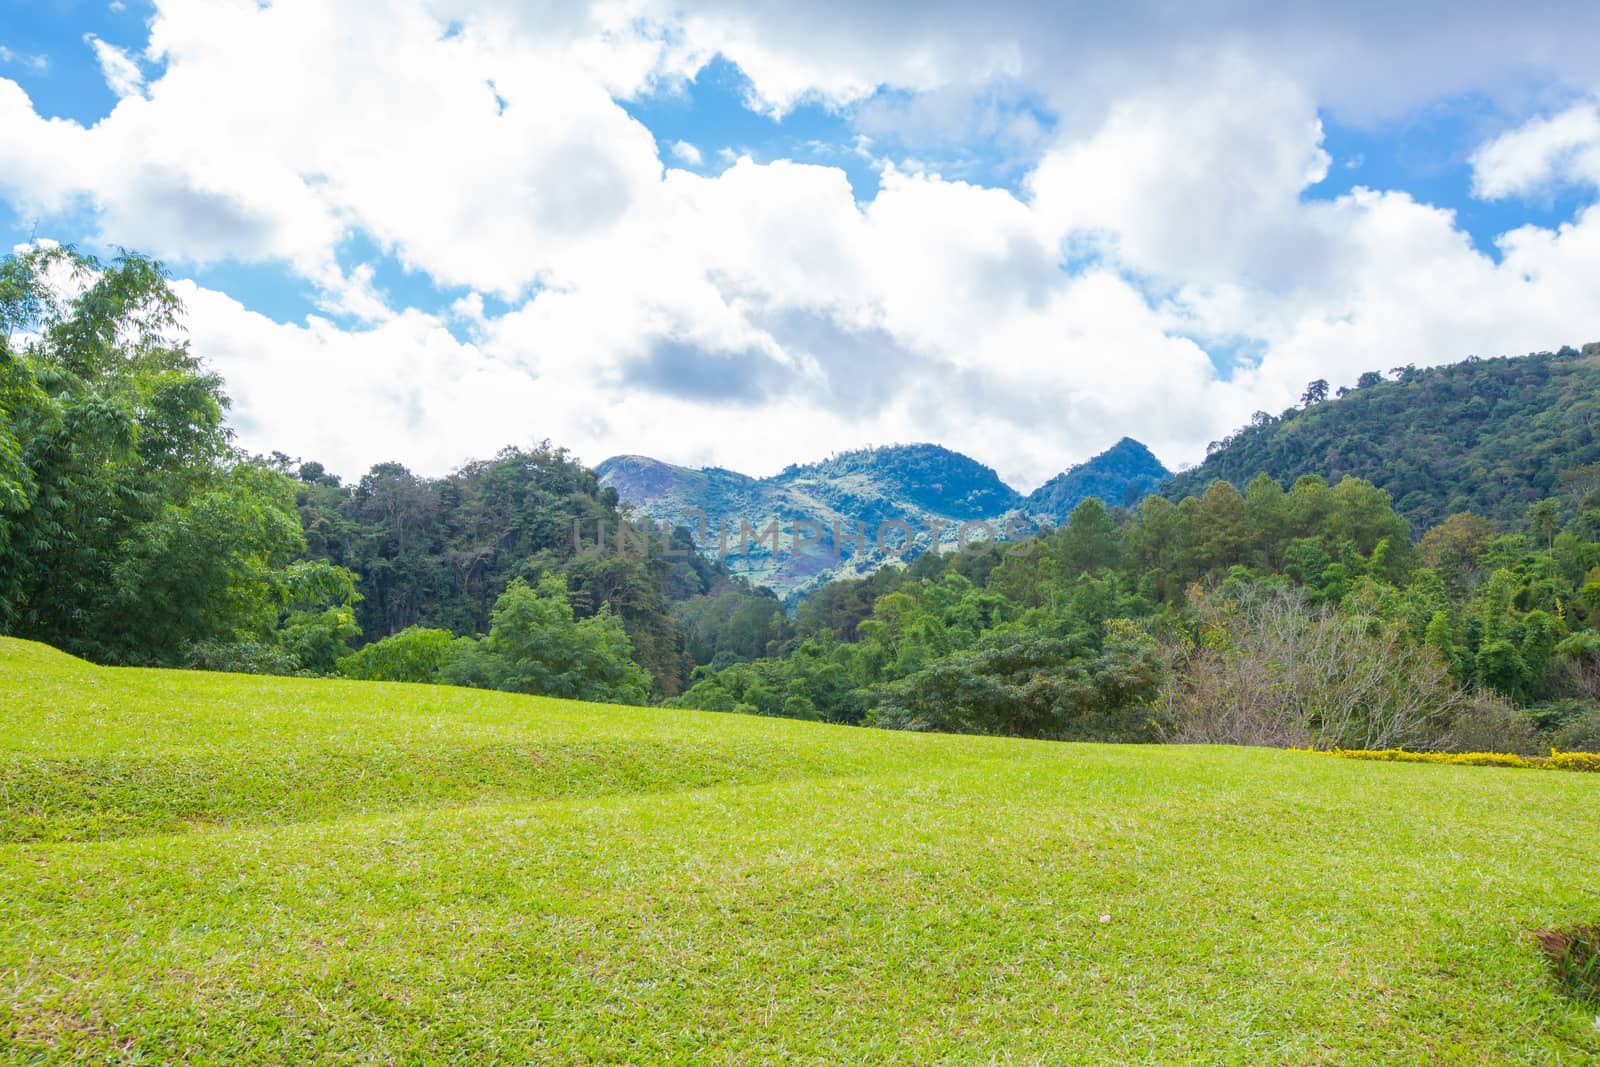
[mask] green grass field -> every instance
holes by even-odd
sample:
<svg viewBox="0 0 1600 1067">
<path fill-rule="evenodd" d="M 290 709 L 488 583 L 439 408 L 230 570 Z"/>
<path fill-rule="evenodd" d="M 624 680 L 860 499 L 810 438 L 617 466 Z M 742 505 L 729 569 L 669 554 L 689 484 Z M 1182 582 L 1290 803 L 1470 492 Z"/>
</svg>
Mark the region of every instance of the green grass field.
<svg viewBox="0 0 1600 1067">
<path fill-rule="evenodd" d="M 6 1062 L 479 1063 L 1563 1063 L 1600 1062 L 1599 1006 L 1564 998 L 1526 931 L 1600 920 L 1600 776 L 1350 761 L 1271 750 L 1076 745 L 890 733 L 709 713 L 606 707 L 439 688 L 95 668 L 36 645 L 0 640 L 0 1059 Z"/>
</svg>

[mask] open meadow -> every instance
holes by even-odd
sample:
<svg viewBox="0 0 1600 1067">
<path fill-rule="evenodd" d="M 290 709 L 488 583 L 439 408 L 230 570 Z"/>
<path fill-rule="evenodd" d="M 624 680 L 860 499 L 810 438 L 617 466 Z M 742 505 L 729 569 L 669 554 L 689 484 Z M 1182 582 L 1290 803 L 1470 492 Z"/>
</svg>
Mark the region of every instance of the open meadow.
<svg viewBox="0 0 1600 1067">
<path fill-rule="evenodd" d="M 0 640 L 0 1055 L 6 1062 L 674 1062 L 1585 1063 L 1600 1057 L 1599 1007 L 1564 997 L 1527 931 L 1600 918 L 1600 776 L 1335 760 L 1309 754 L 1236 748 L 1084 745 L 887 732 L 727 714 L 602 706 L 437 687 L 96 668 L 36 644 Z"/>
</svg>

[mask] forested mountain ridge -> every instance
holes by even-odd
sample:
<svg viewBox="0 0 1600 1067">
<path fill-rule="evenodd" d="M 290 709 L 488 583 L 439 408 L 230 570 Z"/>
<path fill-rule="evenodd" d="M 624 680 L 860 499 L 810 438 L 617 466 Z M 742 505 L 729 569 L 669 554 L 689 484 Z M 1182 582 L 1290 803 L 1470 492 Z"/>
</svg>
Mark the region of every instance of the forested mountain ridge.
<svg viewBox="0 0 1600 1067">
<path fill-rule="evenodd" d="M 815 463 L 793 465 L 770 478 L 758 479 L 720 468 L 692 469 L 636 455 L 616 456 L 597 465 L 600 482 L 650 520 L 688 528 L 702 550 L 725 558 L 731 571 L 792 599 L 837 578 L 869 576 L 891 557 L 871 543 L 863 551 L 842 543 L 837 560 L 826 551 L 774 552 L 738 541 L 745 525 L 758 532 L 775 520 L 787 534 L 797 520 L 821 524 L 822 549 L 831 550 L 833 531 L 864 529 L 872 541 L 882 523 L 904 522 L 918 529 L 937 524 L 946 527 L 941 539 L 951 543 L 961 522 L 988 521 L 998 530 L 1010 519 L 1026 527 L 1063 524 L 1075 506 L 1090 496 L 1100 496 L 1112 505 L 1137 502 L 1170 474 L 1141 443 L 1125 438 L 1110 449 L 1056 477 L 1028 497 L 1009 487 L 992 469 L 963 454 L 931 443 L 852 450 Z"/>
<path fill-rule="evenodd" d="M 1039 520 L 1053 526 L 1064 525 L 1078 504 L 1093 496 L 1109 506 L 1134 506 L 1172 477 L 1172 473 L 1142 443 L 1124 436 L 1108 450 L 1054 477 L 1028 496 L 1026 506 L 1029 513 Z"/>
<path fill-rule="evenodd" d="M 1563 482 L 1600 459 L 1600 342 L 1582 348 L 1463 362 L 1424 369 L 1396 367 L 1388 379 L 1375 370 L 1362 376 L 1357 386 L 1328 399 L 1326 382 L 1311 383 L 1302 406 L 1275 417 L 1259 411 L 1249 424 L 1209 448 L 1206 461 L 1168 481 L 1160 492 L 1172 501 L 1199 494 L 1213 481 L 1224 480 L 1242 486 L 1262 471 L 1287 485 L 1307 473 L 1335 482 L 1348 475 L 1365 479 L 1389 492 L 1397 509 L 1419 534 L 1454 513 L 1471 511 L 1506 524 L 1518 522 L 1531 502 L 1563 494 Z"/>
<path fill-rule="evenodd" d="M 596 467 L 600 482 L 648 519 L 671 527 L 685 527 L 703 553 L 724 561 L 731 572 L 792 599 L 837 578 L 871 574 L 894 554 L 878 550 L 877 533 L 884 522 L 904 522 L 917 531 L 929 524 L 952 524 L 969 520 L 999 520 L 1022 505 L 1023 498 L 1000 480 L 994 471 L 959 453 L 935 445 L 920 444 L 850 451 L 813 464 L 793 465 L 769 478 L 757 479 L 720 468 L 691 469 L 640 456 L 617 456 Z M 781 533 L 778 552 L 759 536 L 775 522 Z M 821 540 L 816 547 L 793 551 L 795 533 Z M 866 531 L 866 545 L 850 542 L 851 533 Z M 944 537 L 954 538 L 953 524 Z"/>
</svg>

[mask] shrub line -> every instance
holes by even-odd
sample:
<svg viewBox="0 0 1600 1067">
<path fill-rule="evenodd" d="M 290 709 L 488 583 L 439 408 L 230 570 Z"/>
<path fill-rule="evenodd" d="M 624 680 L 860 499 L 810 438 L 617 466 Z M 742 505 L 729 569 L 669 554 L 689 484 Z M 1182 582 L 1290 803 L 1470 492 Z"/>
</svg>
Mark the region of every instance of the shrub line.
<svg viewBox="0 0 1600 1067">
<path fill-rule="evenodd" d="M 1428 763 L 1467 766 L 1486 766 L 1531 769 L 1575 771 L 1600 773 L 1600 753 L 1552 751 L 1549 756 L 1526 756 L 1509 753 L 1477 752 L 1465 753 L 1415 752 L 1400 748 L 1379 750 L 1335 749 L 1292 749 L 1343 758 L 1378 761 Z"/>
</svg>

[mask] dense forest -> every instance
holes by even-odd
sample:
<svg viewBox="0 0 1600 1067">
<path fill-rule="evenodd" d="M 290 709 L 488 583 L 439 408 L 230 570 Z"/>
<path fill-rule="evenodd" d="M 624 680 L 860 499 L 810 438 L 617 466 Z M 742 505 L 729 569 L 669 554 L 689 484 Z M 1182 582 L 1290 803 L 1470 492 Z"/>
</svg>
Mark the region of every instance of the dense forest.
<svg viewBox="0 0 1600 1067">
<path fill-rule="evenodd" d="M 1334 482 L 1347 475 L 1363 478 L 1386 490 L 1418 534 L 1454 513 L 1471 511 L 1503 524 L 1520 523 L 1530 503 L 1564 493 L 1563 478 L 1584 477 L 1583 470 L 1600 461 L 1600 342 L 1581 348 L 1507 358 L 1477 359 L 1426 369 L 1407 366 L 1362 374 L 1354 387 L 1330 392 L 1327 381 L 1311 382 L 1299 406 L 1275 416 L 1259 411 L 1248 425 L 1209 446 L 1206 462 L 1168 481 L 1161 493 L 1174 501 L 1201 492 L 1215 479 L 1241 485 L 1262 471 L 1288 484 L 1303 474 L 1318 474 Z"/>
<path fill-rule="evenodd" d="M 633 699 L 677 694 L 692 668 L 690 644 L 712 662 L 721 636 L 752 653 L 736 619 L 782 612 L 772 596 L 754 592 L 694 552 L 688 540 L 645 539 L 591 472 L 556 448 L 510 449 L 437 480 L 418 477 L 397 464 L 381 464 L 348 486 L 315 462 L 244 456 L 232 446 L 222 386 L 181 341 L 180 307 L 157 263 L 131 254 L 105 265 L 63 248 L 6 258 L 0 277 L 0 631 L 43 641 L 99 662 L 331 675 L 356 647 L 398 634 L 449 634 L 454 656 L 475 653 L 454 680 L 528 688 L 509 667 L 500 679 L 487 652 L 512 648 L 513 628 L 549 627 L 551 614 L 569 619 L 566 635 L 584 645 L 587 667 L 566 665 L 561 693 Z M 618 661 L 645 671 L 612 693 L 583 672 L 611 677 Z"/>
<path fill-rule="evenodd" d="M 686 528 L 668 534 L 637 519 L 592 472 L 552 445 L 506 451 L 436 479 L 383 463 L 348 485 L 314 461 L 242 455 L 232 444 L 221 383 L 182 342 L 181 309 L 157 263 L 132 254 L 104 264 L 62 248 L 8 257 L 0 274 L 0 629 L 103 662 L 444 683 L 625 703 L 653 702 L 875 726 L 1070 739 L 1512 750 L 1600 748 L 1600 477 L 1589 420 L 1600 353 L 1558 353 L 1371 380 L 1341 399 L 1312 383 L 1305 411 L 1259 421 L 1216 449 L 1206 467 L 1132 509 L 1084 499 L 1059 528 L 1033 539 L 973 545 L 820 587 L 793 610 L 698 555 Z"/>
<path fill-rule="evenodd" d="M 1600 495 L 1592 489 L 1535 502 L 1519 532 L 1504 533 L 1479 515 L 1453 515 L 1416 542 L 1385 492 L 1362 480 L 1303 477 L 1288 488 L 1261 474 L 1240 491 L 1225 481 L 1179 503 L 1153 496 L 1132 512 L 1086 501 L 1064 527 L 1034 542 L 996 546 L 981 554 L 925 556 L 908 568 L 829 587 L 803 604 L 782 655 L 705 672 L 677 704 L 906 727 L 1076 739 L 1213 741 L 1357 747 L 1411 746 L 1524 751 L 1600 744 Z"/>
</svg>

